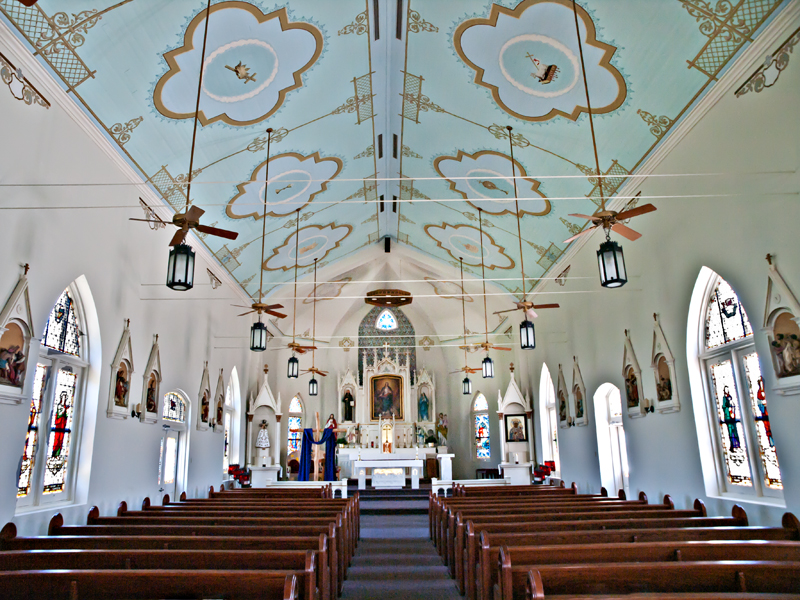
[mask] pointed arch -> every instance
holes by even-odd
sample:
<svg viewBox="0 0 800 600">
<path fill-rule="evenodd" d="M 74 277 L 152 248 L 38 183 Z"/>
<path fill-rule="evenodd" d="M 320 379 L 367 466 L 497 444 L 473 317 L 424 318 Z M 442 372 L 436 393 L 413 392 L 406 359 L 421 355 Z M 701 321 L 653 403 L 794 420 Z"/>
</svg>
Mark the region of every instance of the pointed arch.
<svg viewBox="0 0 800 600">
<path fill-rule="evenodd" d="M 242 428 L 242 403 L 239 378 L 236 366 L 233 366 L 231 371 L 229 382 L 226 392 L 226 414 L 230 414 L 230 434 L 228 438 L 228 445 L 229 449 L 228 454 L 230 464 L 241 464 L 240 459 L 242 447 L 241 426 Z"/>
<path fill-rule="evenodd" d="M 598 455 L 601 479 L 602 485 L 614 495 L 621 489 L 629 496 L 629 468 L 627 454 L 627 448 L 622 415 L 622 400 L 619 388 L 610 383 L 604 383 L 596 391 L 593 398 L 595 413 L 595 420 L 597 433 Z"/>
<path fill-rule="evenodd" d="M 299 392 L 291 398 L 289 405 L 287 427 L 287 455 L 293 452 L 299 452 L 301 447 L 303 423 L 304 419 L 304 406 Z"/>
<path fill-rule="evenodd" d="M 542 444 L 542 452 L 543 462 L 552 461 L 555 465 L 555 472 L 560 473 L 559 443 L 558 438 L 558 416 L 554 384 L 547 365 L 543 362 L 540 378 L 539 409 Z"/>
</svg>

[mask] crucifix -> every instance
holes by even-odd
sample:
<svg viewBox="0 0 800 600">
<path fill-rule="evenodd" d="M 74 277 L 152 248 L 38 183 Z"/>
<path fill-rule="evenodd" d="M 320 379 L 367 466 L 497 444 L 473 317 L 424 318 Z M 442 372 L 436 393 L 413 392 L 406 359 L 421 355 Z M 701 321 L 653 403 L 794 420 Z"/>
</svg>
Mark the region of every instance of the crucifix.
<svg viewBox="0 0 800 600">
<path fill-rule="evenodd" d="M 312 455 L 313 475 L 312 480 L 318 481 L 322 480 L 322 473 L 320 468 L 320 464 L 322 460 L 322 449 L 320 444 L 312 444 Z M 319 412 L 315 411 L 315 426 L 312 430 L 313 440 L 319 442 L 325 429 L 321 428 Z M 348 431 L 338 427 L 331 430 L 336 434 Z M 292 433 L 298 432 L 303 433 L 303 429 L 292 429 Z M 335 457 L 330 457 L 330 460 L 335 460 Z"/>
</svg>

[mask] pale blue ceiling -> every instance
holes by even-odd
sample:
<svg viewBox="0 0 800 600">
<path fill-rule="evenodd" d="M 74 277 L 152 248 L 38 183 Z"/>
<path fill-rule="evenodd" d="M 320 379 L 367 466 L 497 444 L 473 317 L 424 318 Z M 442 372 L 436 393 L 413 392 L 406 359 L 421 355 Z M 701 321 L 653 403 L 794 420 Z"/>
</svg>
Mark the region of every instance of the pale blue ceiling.
<svg viewBox="0 0 800 600">
<path fill-rule="evenodd" d="M 566 248 L 562 241 L 587 224 L 566 215 L 595 211 L 599 192 L 590 178 L 594 164 L 572 5 L 568 0 L 526 0 L 522 3 L 467 0 L 336 0 L 295 0 L 278 3 L 251 1 L 212 2 L 191 200 L 208 212 L 202 221 L 240 232 L 235 243 L 208 236 L 202 240 L 251 296 L 257 294 L 267 127 L 275 129 L 271 152 L 265 263 L 271 283 L 293 277 L 295 210 L 301 208 L 299 251 L 301 266 L 333 263 L 386 236 L 415 248 L 427 259 L 453 264 L 462 255 L 470 271 L 479 275 L 478 208 L 483 209 L 487 267 L 512 277 L 519 273 L 519 250 L 512 184 L 507 125 L 513 126 L 515 171 L 530 178 L 518 181 L 526 275 L 543 277 Z M 203 0 L 69 0 L 42 0 L 29 10 L 14 0 L 0 0 L 1 17 L 25 40 L 118 147 L 122 156 L 153 184 L 154 191 L 177 210 L 186 202 L 179 186 L 188 170 L 206 4 Z M 579 20 L 603 173 L 633 173 L 783 4 L 778 0 L 749 0 L 739 3 L 692 0 L 584 0 L 579 3 Z M 612 194 L 624 180 L 607 178 Z"/>
</svg>

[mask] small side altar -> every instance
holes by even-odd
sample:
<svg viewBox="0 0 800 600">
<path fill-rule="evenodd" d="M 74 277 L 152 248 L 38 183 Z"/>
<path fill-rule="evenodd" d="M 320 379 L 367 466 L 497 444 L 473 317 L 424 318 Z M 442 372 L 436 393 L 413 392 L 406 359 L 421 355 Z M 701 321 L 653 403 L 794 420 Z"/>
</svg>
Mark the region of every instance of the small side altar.
<svg viewBox="0 0 800 600">
<path fill-rule="evenodd" d="M 405 470 L 410 468 L 412 489 L 419 489 L 419 481 L 423 465 L 423 460 L 416 458 L 407 459 L 399 458 L 381 458 L 383 459 L 357 460 L 352 464 L 358 478 L 358 490 L 366 490 L 366 482 L 367 470 L 371 470 L 371 475 L 373 488 L 380 489 L 401 489 L 405 484 Z"/>
</svg>

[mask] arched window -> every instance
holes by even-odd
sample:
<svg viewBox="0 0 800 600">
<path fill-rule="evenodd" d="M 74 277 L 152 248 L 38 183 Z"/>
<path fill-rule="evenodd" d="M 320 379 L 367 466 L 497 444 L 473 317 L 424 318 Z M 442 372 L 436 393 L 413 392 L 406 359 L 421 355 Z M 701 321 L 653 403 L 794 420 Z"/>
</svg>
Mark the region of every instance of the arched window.
<svg viewBox="0 0 800 600">
<path fill-rule="evenodd" d="M 24 508 L 54 502 L 71 500 L 75 477 L 77 449 L 75 440 L 81 412 L 85 386 L 85 372 L 88 364 L 82 312 L 78 303 L 76 290 L 71 286 L 60 295 L 49 316 L 42 337 L 42 344 L 35 371 L 28 426 L 18 479 L 17 508 Z"/>
<path fill-rule="evenodd" d="M 230 381 L 226 388 L 224 405 L 223 410 L 224 414 L 223 431 L 224 438 L 223 443 L 223 474 L 227 475 L 231 454 L 231 414 L 233 410 L 233 395 Z"/>
<path fill-rule="evenodd" d="M 542 434 L 542 443 L 543 461 L 551 461 L 555 463 L 555 471 L 560 473 L 560 461 L 558 443 L 558 417 L 555 390 L 549 370 L 543 363 L 540 381 L 540 390 L 539 394 L 540 402 L 540 423 Z"/>
<path fill-rule="evenodd" d="M 598 454 L 602 485 L 613 495 L 621 489 L 628 494 L 629 490 L 629 471 L 626 441 L 622 418 L 622 401 L 619 389 L 612 384 L 607 383 L 600 386 L 594 396 L 595 418 L 597 432 Z"/>
<path fill-rule="evenodd" d="M 375 325 L 376 328 L 384 331 L 388 331 L 397 329 L 397 322 L 394 316 L 388 309 L 384 309 L 380 314 L 376 320 Z"/>
<path fill-rule="evenodd" d="M 489 460 L 491 455 L 488 404 L 486 397 L 482 393 L 478 392 L 475 397 L 473 403 L 472 412 L 474 427 L 476 458 L 479 460 Z"/>
<path fill-rule="evenodd" d="M 377 363 L 385 356 L 398 363 L 409 368 L 410 378 L 410 384 L 414 385 L 417 371 L 416 362 L 416 346 L 417 342 L 413 325 L 403 311 L 398 307 L 385 308 L 375 305 L 361 320 L 358 330 L 358 382 L 363 385 L 364 369 Z"/>
<path fill-rule="evenodd" d="M 690 364 L 690 379 L 707 492 L 713 496 L 730 496 L 738 499 L 783 504 L 782 479 L 768 415 L 766 390 L 753 338 L 753 331 L 745 310 L 733 288 L 717 274 L 704 267 L 696 285 L 691 307 L 698 321 L 690 318 L 688 349 L 690 358 L 696 356 L 696 367 Z"/>
<path fill-rule="evenodd" d="M 303 406 L 298 396 L 295 396 L 291 399 L 289 407 L 288 430 L 288 437 L 287 454 L 294 452 L 299 452 L 301 448 L 303 423 Z"/>
<path fill-rule="evenodd" d="M 183 395 L 176 392 L 168 392 L 164 397 L 164 404 L 162 413 L 163 425 L 163 432 L 160 443 L 158 477 L 159 493 L 168 494 L 173 501 L 176 497 L 179 481 L 184 477 L 185 465 L 187 453 L 187 443 L 188 431 L 186 425 L 188 418 L 188 402 Z"/>
</svg>

